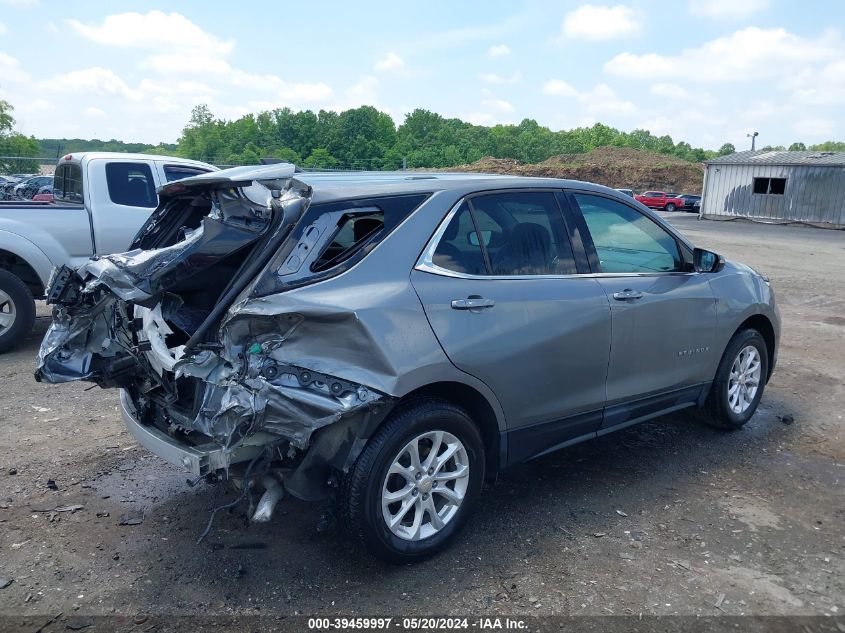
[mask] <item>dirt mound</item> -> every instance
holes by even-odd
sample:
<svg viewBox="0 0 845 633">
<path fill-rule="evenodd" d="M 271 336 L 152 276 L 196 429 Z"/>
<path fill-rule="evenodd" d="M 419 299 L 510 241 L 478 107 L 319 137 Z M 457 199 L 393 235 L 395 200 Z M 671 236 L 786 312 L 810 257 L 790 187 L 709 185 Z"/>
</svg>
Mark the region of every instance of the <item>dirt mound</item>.
<svg viewBox="0 0 845 633">
<path fill-rule="evenodd" d="M 563 178 L 593 182 L 616 188 L 629 188 L 639 192 L 649 189 L 699 194 L 702 186 L 703 168 L 701 164 L 693 163 L 674 157 L 647 151 L 628 148 L 602 147 L 587 153 L 558 155 L 536 164 L 524 164 L 517 160 L 485 157 L 471 164 L 451 168 L 447 171 L 468 172 Z"/>
</svg>

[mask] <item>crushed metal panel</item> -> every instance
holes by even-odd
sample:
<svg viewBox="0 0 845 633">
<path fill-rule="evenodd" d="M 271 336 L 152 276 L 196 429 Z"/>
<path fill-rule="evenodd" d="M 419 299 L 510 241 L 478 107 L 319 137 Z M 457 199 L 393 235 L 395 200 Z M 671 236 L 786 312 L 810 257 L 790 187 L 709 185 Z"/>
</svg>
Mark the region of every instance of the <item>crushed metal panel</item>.
<svg viewBox="0 0 845 633">
<path fill-rule="evenodd" d="M 287 313 L 277 297 L 264 300 L 269 312 L 241 318 L 238 302 L 222 315 L 221 335 L 209 346 L 170 343 L 184 300 L 168 290 L 233 253 L 256 244 L 261 236 L 280 234 L 285 224 L 291 225 L 306 211 L 311 194 L 310 187 L 292 179 L 285 182 L 283 192 L 266 187 L 278 184 L 269 179 L 237 188 L 211 189 L 210 209 L 197 228 L 182 231 L 180 240 L 168 246 L 94 258 L 76 271 L 60 270 L 49 290 L 55 316 L 39 351 L 35 378 L 48 382 L 88 380 L 105 387 L 121 387 L 134 414 L 129 422 L 134 434 L 200 475 L 256 455 L 255 437 L 268 446 L 284 444 L 289 451 L 307 449 L 314 432 L 343 420 L 359 420 L 365 424 L 388 411 L 393 398 L 373 387 L 311 368 L 289 364 L 278 349 L 304 320 L 301 315 Z M 356 313 L 336 310 L 329 320 L 336 334 L 327 338 L 323 351 L 328 359 L 345 341 L 358 349 L 358 360 L 391 372 L 386 359 L 378 361 L 372 336 L 362 340 Z M 138 233 L 137 245 L 156 233 L 167 214 L 156 216 Z M 220 186 L 220 172 L 206 179 L 197 176 L 191 186 Z M 192 409 L 176 406 L 181 394 L 195 392 Z M 263 176 L 280 173 L 277 166 L 259 170 Z M 192 445 L 180 440 L 167 441 L 171 437 L 194 437 Z M 257 263 L 271 254 L 256 252 Z M 288 211 L 297 208 L 299 213 L 288 218 Z"/>
</svg>

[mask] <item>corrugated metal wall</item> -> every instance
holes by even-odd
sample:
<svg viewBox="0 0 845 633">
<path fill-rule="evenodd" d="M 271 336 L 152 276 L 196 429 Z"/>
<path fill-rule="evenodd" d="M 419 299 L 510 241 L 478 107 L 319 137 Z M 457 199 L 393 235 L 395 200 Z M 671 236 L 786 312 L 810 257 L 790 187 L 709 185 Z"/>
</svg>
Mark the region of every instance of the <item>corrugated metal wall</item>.
<svg viewBox="0 0 845 633">
<path fill-rule="evenodd" d="M 845 228 L 845 167 L 716 164 L 706 166 L 706 170 L 702 204 L 702 215 L 706 217 L 744 217 L 769 221 L 793 221 L 841 228 Z M 778 177 L 787 179 L 784 195 L 753 194 L 753 181 L 754 177 Z"/>
</svg>

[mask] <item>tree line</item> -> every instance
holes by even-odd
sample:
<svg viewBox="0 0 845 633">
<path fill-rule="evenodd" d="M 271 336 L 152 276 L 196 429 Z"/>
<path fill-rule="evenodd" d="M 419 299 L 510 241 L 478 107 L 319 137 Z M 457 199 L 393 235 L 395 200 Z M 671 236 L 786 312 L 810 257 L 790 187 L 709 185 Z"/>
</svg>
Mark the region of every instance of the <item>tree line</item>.
<svg viewBox="0 0 845 633">
<path fill-rule="evenodd" d="M 304 110 L 296 112 L 286 107 L 229 120 L 216 117 L 206 105 L 198 105 L 193 109 L 176 147 L 178 155 L 217 164 L 236 165 L 259 163 L 262 158 L 273 157 L 308 168 L 384 169 L 446 167 L 470 163 L 486 156 L 515 159 L 527 163 L 537 163 L 556 155 L 583 153 L 604 146 L 624 147 L 651 151 L 695 162 L 736 152 L 736 148 L 727 142 L 717 150 L 697 149 L 684 141 L 674 142 L 670 135 L 656 136 L 644 128 L 627 132 L 602 124 L 555 132 L 531 119 L 525 119 L 517 125 L 480 126 L 419 108 L 406 115 L 403 123 L 397 126 L 389 115 L 371 106 L 362 106 L 341 112 Z M 788 149 L 837 149 L 845 152 L 845 144 L 832 141 L 807 148 L 803 143 L 793 143 Z M 784 149 L 781 145 L 762 149 Z"/>
<path fill-rule="evenodd" d="M 381 169 L 448 167 L 473 162 L 485 156 L 514 159 L 527 163 L 537 163 L 555 155 L 583 153 L 605 145 L 647 150 L 695 162 L 735 152 L 736 148 L 727 142 L 717 150 L 697 149 L 684 141 L 675 142 L 669 135 L 657 136 L 642 128 L 627 132 L 602 124 L 553 132 L 533 119 L 525 119 L 517 125 L 480 126 L 422 109 L 414 109 L 398 127 L 389 115 L 371 106 L 363 106 L 343 111 L 275 109 L 228 120 L 215 116 L 206 104 L 194 107 L 177 143 L 152 145 L 114 140 L 54 139 L 36 140 L 13 131 L 12 105 L 0 100 L 0 156 L 26 156 L 57 157 L 68 152 L 91 151 L 121 151 L 176 155 L 222 165 L 256 164 L 269 156 L 308 168 Z M 801 143 L 794 143 L 787 149 L 799 149 L 845 151 L 845 143 L 830 141 L 808 147 Z M 35 171 L 38 165 L 4 164 L 0 158 L 0 170 Z M 769 146 L 761 149 L 786 149 L 781 146 Z"/>
<path fill-rule="evenodd" d="M 625 132 L 600 123 L 594 125 L 555 132 L 531 119 L 525 119 L 517 125 L 480 126 L 419 108 L 406 115 L 402 124 L 397 127 L 389 115 L 371 106 L 363 106 L 338 113 L 324 110 L 295 112 L 287 108 L 246 115 L 236 120 L 216 118 L 206 105 L 195 106 L 177 145 L 180 155 L 218 164 L 246 164 L 258 162 L 262 157 L 273 157 L 311 168 L 395 169 L 402 168 L 448 167 L 473 162 L 485 156 L 516 159 L 528 163 L 540 162 L 554 155 L 582 153 L 603 146 L 625 147 L 648 150 L 692 161 L 700 161 L 734 151 L 733 145 L 726 144 L 718 151 L 695 148 L 683 141 L 675 143 L 669 135 L 656 136 L 642 129 Z"/>
</svg>

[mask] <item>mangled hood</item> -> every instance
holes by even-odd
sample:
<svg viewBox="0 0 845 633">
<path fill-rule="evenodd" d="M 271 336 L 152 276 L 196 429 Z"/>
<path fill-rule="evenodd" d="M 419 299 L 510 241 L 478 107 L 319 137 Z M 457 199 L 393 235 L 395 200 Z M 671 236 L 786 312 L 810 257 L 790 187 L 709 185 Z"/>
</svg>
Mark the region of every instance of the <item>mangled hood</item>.
<svg viewBox="0 0 845 633">
<path fill-rule="evenodd" d="M 35 378 L 44 382 L 91 381 L 103 387 L 121 387 L 129 393 L 142 419 L 174 433 L 199 434 L 227 447 L 260 430 L 279 436 L 298 448 L 306 447 L 312 431 L 368 407 L 382 395 L 358 385 L 284 364 L 277 352 L 287 334 L 298 326 L 295 314 L 239 322 L 235 300 L 272 258 L 310 204 L 311 187 L 295 179 L 290 164 L 214 171 L 165 185 L 159 190 L 161 203 L 139 232 L 127 252 L 94 258 L 74 271 L 64 266 L 54 271 L 47 293 L 47 301 L 54 306 L 53 321 L 39 349 Z"/>
</svg>

